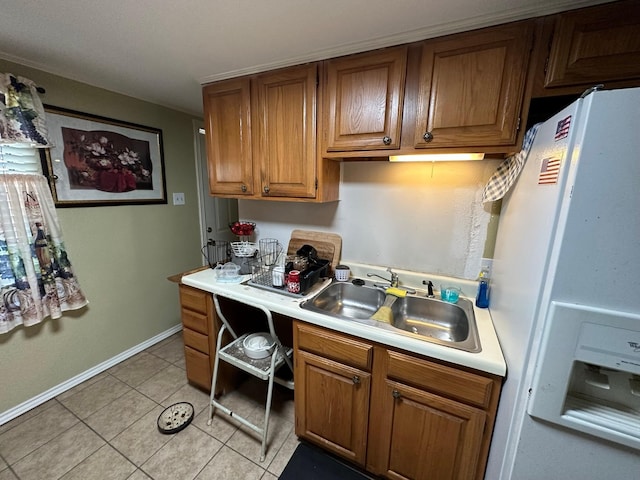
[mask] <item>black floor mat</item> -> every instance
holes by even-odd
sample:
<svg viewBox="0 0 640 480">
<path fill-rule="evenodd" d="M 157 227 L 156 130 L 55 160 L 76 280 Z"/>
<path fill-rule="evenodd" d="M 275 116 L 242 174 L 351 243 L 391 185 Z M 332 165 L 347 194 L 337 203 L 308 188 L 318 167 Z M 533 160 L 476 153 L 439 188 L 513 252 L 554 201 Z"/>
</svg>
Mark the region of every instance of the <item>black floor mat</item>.
<svg viewBox="0 0 640 480">
<path fill-rule="evenodd" d="M 318 448 L 305 443 L 300 443 L 283 471 L 279 477 L 280 480 L 368 480 L 371 478 L 356 470 L 355 467 L 351 467 Z"/>
</svg>

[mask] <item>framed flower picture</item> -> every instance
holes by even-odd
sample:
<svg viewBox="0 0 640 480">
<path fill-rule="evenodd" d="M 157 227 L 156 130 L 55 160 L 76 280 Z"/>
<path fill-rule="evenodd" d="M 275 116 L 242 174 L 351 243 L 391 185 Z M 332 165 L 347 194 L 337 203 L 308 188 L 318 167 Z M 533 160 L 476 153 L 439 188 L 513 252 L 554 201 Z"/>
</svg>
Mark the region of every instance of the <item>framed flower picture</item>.
<svg viewBox="0 0 640 480">
<path fill-rule="evenodd" d="M 164 167 L 162 131 L 158 129 L 61 108 L 45 105 L 46 120 L 52 146 L 42 152 L 43 168 L 49 180 L 56 207 L 74 207 L 147 204 L 166 204 L 167 200 Z"/>
</svg>

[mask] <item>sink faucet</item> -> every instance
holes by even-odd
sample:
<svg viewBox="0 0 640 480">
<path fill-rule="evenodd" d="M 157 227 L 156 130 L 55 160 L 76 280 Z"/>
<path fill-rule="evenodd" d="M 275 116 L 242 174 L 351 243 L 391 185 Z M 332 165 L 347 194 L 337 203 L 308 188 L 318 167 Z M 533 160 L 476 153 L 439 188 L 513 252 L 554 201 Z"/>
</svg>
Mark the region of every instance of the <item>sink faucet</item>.
<svg viewBox="0 0 640 480">
<path fill-rule="evenodd" d="M 389 282 L 391 287 L 397 288 L 399 284 L 399 279 L 398 275 L 394 272 L 392 271 L 391 267 L 388 267 L 387 270 L 391 275 L 391 279 L 388 279 L 379 275 L 372 273 L 367 273 L 368 278 L 369 277 L 377 277 L 388 282 Z"/>
<path fill-rule="evenodd" d="M 423 280 L 423 285 L 427 285 L 428 289 L 428 292 L 427 297 L 430 298 L 434 298 L 433 285 L 432 281 L 431 280 L 427 281 L 428 280 Z"/>
</svg>

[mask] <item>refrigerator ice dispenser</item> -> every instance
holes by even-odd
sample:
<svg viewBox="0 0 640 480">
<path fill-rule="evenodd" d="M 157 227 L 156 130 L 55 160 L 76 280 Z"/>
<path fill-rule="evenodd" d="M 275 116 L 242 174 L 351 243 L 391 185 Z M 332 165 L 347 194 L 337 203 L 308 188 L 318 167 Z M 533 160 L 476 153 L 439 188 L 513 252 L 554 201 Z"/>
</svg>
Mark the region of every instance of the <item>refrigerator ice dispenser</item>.
<svg viewBox="0 0 640 480">
<path fill-rule="evenodd" d="M 538 366 L 536 370 L 528 411 L 529 415 L 635 448 L 640 449 L 640 315 L 588 306 L 556 302 L 552 302 L 544 332 Z"/>
</svg>

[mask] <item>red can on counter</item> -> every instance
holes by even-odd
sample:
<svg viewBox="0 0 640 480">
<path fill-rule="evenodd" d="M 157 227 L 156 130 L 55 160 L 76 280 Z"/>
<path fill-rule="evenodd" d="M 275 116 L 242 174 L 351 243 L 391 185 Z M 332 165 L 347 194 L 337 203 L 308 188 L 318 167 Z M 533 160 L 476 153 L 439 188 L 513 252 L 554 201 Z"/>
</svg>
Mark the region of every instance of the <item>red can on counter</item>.
<svg viewBox="0 0 640 480">
<path fill-rule="evenodd" d="M 287 288 L 288 292 L 293 293 L 300 293 L 300 287 L 301 289 L 300 280 L 300 271 L 296 270 L 291 270 L 287 276 Z"/>
</svg>

